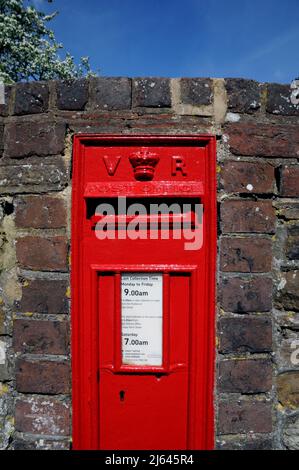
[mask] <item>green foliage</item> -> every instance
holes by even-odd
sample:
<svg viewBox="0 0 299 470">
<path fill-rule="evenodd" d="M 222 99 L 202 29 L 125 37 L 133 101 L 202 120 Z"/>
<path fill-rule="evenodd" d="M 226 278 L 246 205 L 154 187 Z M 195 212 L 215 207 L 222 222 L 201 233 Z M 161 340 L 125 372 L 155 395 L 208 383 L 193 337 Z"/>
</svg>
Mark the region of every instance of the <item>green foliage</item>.
<svg viewBox="0 0 299 470">
<path fill-rule="evenodd" d="M 59 57 L 58 52 L 64 47 L 55 41 L 54 32 L 47 27 L 47 23 L 57 15 L 57 11 L 50 15 L 45 15 L 43 12 L 39 11 L 31 4 L 25 5 L 26 0 L 0 0 L 0 82 L 9 83 L 24 81 L 57 79 L 68 80 L 81 77 L 87 75 L 92 75 L 90 68 L 88 57 L 82 57 L 79 65 L 76 65 L 72 56 L 68 52 L 63 60 Z"/>
</svg>

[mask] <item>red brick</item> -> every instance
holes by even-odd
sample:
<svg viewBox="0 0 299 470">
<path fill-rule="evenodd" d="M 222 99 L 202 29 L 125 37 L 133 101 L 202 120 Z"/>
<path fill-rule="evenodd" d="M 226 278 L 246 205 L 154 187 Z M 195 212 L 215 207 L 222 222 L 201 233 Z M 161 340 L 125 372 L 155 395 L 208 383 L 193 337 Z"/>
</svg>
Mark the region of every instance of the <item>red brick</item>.
<svg viewBox="0 0 299 470">
<path fill-rule="evenodd" d="M 17 304 L 17 311 L 24 312 L 56 314 L 63 313 L 68 313 L 68 300 L 66 296 L 68 286 L 68 282 L 66 280 L 42 279 L 24 279 L 21 300 Z"/>
<path fill-rule="evenodd" d="M 19 358 L 16 365 L 16 387 L 18 392 L 28 393 L 59 394 L 68 393 L 70 389 L 70 371 L 69 364 L 63 360 L 63 362 L 43 360 L 44 361 L 35 361 Z"/>
<path fill-rule="evenodd" d="M 238 313 L 257 312 L 263 312 L 270 311 L 272 307 L 272 279 L 263 277 L 252 277 L 248 278 L 236 277 L 231 278 L 224 278 L 222 284 L 221 289 L 221 303 L 222 307 L 225 311 Z"/>
<path fill-rule="evenodd" d="M 218 324 L 219 338 L 220 343 L 219 347 L 220 353 L 246 352 L 257 353 L 271 351 L 272 349 L 272 328 L 271 319 L 268 317 L 255 316 L 257 317 L 243 317 L 242 318 L 238 317 L 228 318 L 221 318 Z"/>
<path fill-rule="evenodd" d="M 227 200 L 221 203 L 221 226 L 223 233 L 228 233 L 232 232 L 239 233 L 275 233 L 275 212 L 271 200 L 261 201 Z"/>
<path fill-rule="evenodd" d="M 13 345 L 15 351 L 26 353 L 45 354 L 67 354 L 68 344 L 68 330 L 67 323 L 62 321 L 48 321 L 26 320 L 21 319 L 15 321 L 14 324 Z"/>
<path fill-rule="evenodd" d="M 237 123 L 230 123 L 225 126 L 224 134 L 228 137 L 228 141 L 231 152 L 237 155 L 252 156 L 275 157 L 298 158 L 299 154 L 299 126 L 290 124 L 282 125 L 247 122 L 241 122 Z"/>
<path fill-rule="evenodd" d="M 234 393 L 263 393 L 271 390 L 272 384 L 272 365 L 270 360 L 266 359 L 244 359 L 240 360 L 229 360 L 221 361 L 219 367 L 219 388 L 221 392 Z"/>
<path fill-rule="evenodd" d="M 17 200 L 16 208 L 15 221 L 17 227 L 44 228 L 60 228 L 66 226 L 66 211 L 64 202 L 61 198 L 49 196 L 41 196 L 29 196 L 23 197 Z"/>
<path fill-rule="evenodd" d="M 222 164 L 220 176 L 220 188 L 229 193 L 273 193 L 275 185 L 274 167 L 267 163 L 235 161 L 227 161 Z"/>
<path fill-rule="evenodd" d="M 284 166 L 281 170 L 281 183 L 280 192 L 281 196 L 288 197 L 299 197 L 299 166 L 291 165 L 293 166 Z"/>
<path fill-rule="evenodd" d="M 27 236 L 17 239 L 16 245 L 17 259 L 20 265 L 21 266 L 28 269 L 46 271 L 66 271 L 67 265 L 67 239 L 63 236 L 44 237 L 34 236 Z"/>
<path fill-rule="evenodd" d="M 220 434 L 234 434 L 254 432 L 259 433 L 270 433 L 272 430 L 272 425 L 271 404 L 269 403 L 257 401 L 237 401 L 239 402 L 220 403 L 219 408 L 219 430 Z"/>
<path fill-rule="evenodd" d="M 5 157 L 16 158 L 20 158 L 33 155 L 40 156 L 57 155 L 61 154 L 64 150 L 65 131 L 66 127 L 64 123 L 58 123 L 27 118 L 27 120 L 8 123 L 5 128 Z"/>
<path fill-rule="evenodd" d="M 221 256 L 221 270 L 227 272 L 267 272 L 271 271 L 272 257 L 272 244 L 271 240 L 264 238 L 241 238 L 222 238 L 221 243 L 221 248 L 220 252 Z"/>
<path fill-rule="evenodd" d="M 69 405 L 53 398 L 37 397 L 32 397 L 24 400 L 17 400 L 16 405 L 15 417 L 16 423 L 16 430 L 20 432 L 43 435 L 49 435 L 65 436 L 70 434 L 70 414 Z"/>
</svg>

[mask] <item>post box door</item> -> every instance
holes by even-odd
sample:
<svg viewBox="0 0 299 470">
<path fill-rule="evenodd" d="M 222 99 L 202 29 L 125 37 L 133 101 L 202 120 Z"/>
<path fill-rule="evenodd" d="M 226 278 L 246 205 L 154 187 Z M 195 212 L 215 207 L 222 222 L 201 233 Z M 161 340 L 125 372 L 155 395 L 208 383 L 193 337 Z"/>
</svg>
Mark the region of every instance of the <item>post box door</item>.
<svg viewBox="0 0 299 470">
<path fill-rule="evenodd" d="M 75 139 L 74 159 L 72 273 L 73 413 L 74 449 L 208 449 L 213 447 L 213 393 L 215 234 L 215 143 L 213 137 L 141 137 L 79 136 Z M 147 209 L 153 204 L 177 202 L 182 208 L 182 213 L 172 215 L 167 237 L 161 236 L 166 215 L 162 209 L 152 227 L 152 214 L 141 214 L 138 226 L 138 237 L 130 236 L 132 214 L 119 214 L 119 199 L 125 196 L 129 205 L 141 204 Z M 186 239 L 176 236 L 183 226 L 188 216 L 202 234 L 201 245 L 196 249 L 186 249 Z M 118 236 L 97 238 L 97 228 L 107 214 L 102 208 L 108 202 L 115 210 L 113 230 L 119 227 Z M 140 152 L 156 156 L 157 163 L 151 166 L 146 156 L 146 165 L 132 165 L 132 156 L 140 158 Z M 192 216 L 197 203 L 203 208 L 204 216 L 200 221 Z M 144 175 L 144 171 L 151 171 L 152 175 Z M 106 231 L 112 230 L 108 223 Z"/>
<path fill-rule="evenodd" d="M 125 324 L 122 337 L 123 345 L 123 360 L 126 364 L 126 370 L 114 372 L 112 367 L 114 350 L 100 347 L 99 355 L 100 361 L 99 410 L 100 422 L 100 449 L 187 449 L 189 355 L 188 350 L 189 314 L 189 289 L 190 277 L 188 273 L 177 273 L 173 275 L 151 272 L 132 272 L 123 274 L 99 275 L 99 304 L 100 344 L 117 345 L 119 330 L 112 327 L 117 307 L 119 283 L 130 286 L 128 294 L 140 292 L 138 299 L 124 300 L 120 313 L 127 304 Z M 143 364 L 143 369 L 138 371 L 136 364 Z M 122 296 L 127 297 L 122 286 Z M 144 367 L 147 363 L 157 365 Z M 138 308 L 142 310 L 138 316 Z"/>
</svg>

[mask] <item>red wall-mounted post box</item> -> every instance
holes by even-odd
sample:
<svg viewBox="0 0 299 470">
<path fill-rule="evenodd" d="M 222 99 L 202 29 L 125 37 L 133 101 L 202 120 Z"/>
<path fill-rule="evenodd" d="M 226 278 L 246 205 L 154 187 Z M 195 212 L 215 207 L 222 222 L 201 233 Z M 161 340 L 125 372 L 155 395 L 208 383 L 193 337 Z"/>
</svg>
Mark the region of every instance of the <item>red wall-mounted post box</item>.
<svg viewBox="0 0 299 470">
<path fill-rule="evenodd" d="M 124 136 L 78 135 L 74 138 L 72 220 L 72 362 L 73 384 L 73 448 L 78 449 L 213 449 L 214 312 L 216 231 L 215 138 L 211 136 Z"/>
</svg>

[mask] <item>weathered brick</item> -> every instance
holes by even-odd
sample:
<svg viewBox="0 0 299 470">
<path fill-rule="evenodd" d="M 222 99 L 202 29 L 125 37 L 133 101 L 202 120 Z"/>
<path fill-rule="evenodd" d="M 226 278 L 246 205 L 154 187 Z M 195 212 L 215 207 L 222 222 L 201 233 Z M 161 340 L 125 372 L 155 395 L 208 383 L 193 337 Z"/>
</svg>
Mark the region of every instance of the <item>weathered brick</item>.
<svg viewBox="0 0 299 470">
<path fill-rule="evenodd" d="M 17 259 L 20 266 L 27 269 L 46 271 L 66 271 L 67 267 L 67 254 L 68 246 L 66 237 L 62 236 L 45 237 L 33 236 L 27 236 L 17 239 L 16 244 Z"/>
<path fill-rule="evenodd" d="M 120 78 L 116 77 L 111 78 L 105 77 L 99 77 L 91 80 L 91 101 L 92 105 L 95 109 L 110 110 L 123 110 L 131 108 L 131 79 L 127 78 Z"/>
<path fill-rule="evenodd" d="M 268 113 L 282 115 L 299 116 L 299 105 L 292 104 L 291 100 L 291 96 L 292 90 L 289 85 L 272 83 L 267 85 L 267 97 L 266 110 Z"/>
<path fill-rule="evenodd" d="M 281 333 L 279 342 L 277 348 L 276 361 L 279 368 L 280 369 L 284 368 L 289 370 L 298 368 L 298 362 L 299 356 L 298 352 L 299 344 L 299 331 L 294 331 L 286 327 L 283 327 Z"/>
<path fill-rule="evenodd" d="M 237 123 L 229 123 L 225 125 L 224 132 L 227 138 L 231 152 L 237 155 L 252 156 L 275 157 L 298 158 L 299 154 L 299 125 L 287 124 L 283 125 L 275 124 L 268 124 L 248 122 L 239 122 Z"/>
<path fill-rule="evenodd" d="M 2 155 L 3 154 L 4 146 L 4 125 L 0 124 L 0 159 Z"/>
<path fill-rule="evenodd" d="M 44 435 L 54 435 L 61 436 L 68 435 L 70 431 L 70 414 L 69 405 L 56 399 L 40 397 L 33 397 L 26 399 L 20 399 L 16 401 L 15 422 L 17 431 L 26 433 Z"/>
<path fill-rule="evenodd" d="M 285 203 L 285 202 L 278 201 L 274 204 L 277 210 L 277 216 L 282 218 L 285 220 L 299 220 L 299 202 L 289 202 Z"/>
<path fill-rule="evenodd" d="M 66 280 L 40 279 L 25 279 L 22 291 L 22 298 L 17 304 L 18 310 L 22 312 L 45 313 L 51 314 L 68 313 L 68 303 L 66 295 L 68 284 Z"/>
<path fill-rule="evenodd" d="M 275 213 L 271 200 L 261 201 L 235 200 L 226 200 L 221 203 L 221 226 L 223 233 L 229 233 L 233 232 L 238 233 L 275 233 Z"/>
<path fill-rule="evenodd" d="M 296 415 L 287 416 L 283 427 L 283 433 L 282 435 L 283 443 L 288 450 L 299 450 L 299 414 L 294 414 Z"/>
<path fill-rule="evenodd" d="M 5 126 L 5 150 L 4 155 L 5 157 L 14 158 L 26 157 L 34 155 L 39 156 L 57 155 L 63 153 L 66 127 L 64 123 L 57 123 L 48 121 L 44 122 L 33 120 L 28 120 L 30 121 L 12 122 Z"/>
<path fill-rule="evenodd" d="M 213 94 L 212 89 L 212 81 L 207 78 L 182 78 L 180 81 L 181 98 L 181 102 L 185 104 L 189 104 L 195 106 L 204 105 L 208 105 L 212 103 L 212 98 Z"/>
<path fill-rule="evenodd" d="M 219 404 L 219 434 L 234 434 L 254 432 L 261 433 L 269 433 L 272 431 L 272 427 L 271 404 L 266 402 L 256 401 L 240 401 L 236 402 L 223 402 Z"/>
<path fill-rule="evenodd" d="M 5 313 L 3 309 L 1 308 L 1 304 L 0 307 L 0 335 L 2 335 L 6 333 L 5 320 Z"/>
<path fill-rule="evenodd" d="M 34 437 L 30 435 L 24 435 L 23 438 L 18 437 L 13 440 L 12 445 L 13 450 L 70 450 L 70 443 L 69 439 L 64 439 L 54 440 L 53 438 L 49 439 L 34 439 Z"/>
<path fill-rule="evenodd" d="M 299 288 L 298 290 L 299 282 L 299 270 L 285 272 L 281 274 L 282 278 L 277 292 L 276 298 L 276 302 L 279 307 L 283 307 L 284 309 L 289 310 L 299 311 Z"/>
<path fill-rule="evenodd" d="M 132 86 L 132 107 L 171 107 L 170 83 L 170 79 L 166 78 L 137 78 L 133 79 Z"/>
<path fill-rule="evenodd" d="M 86 105 L 88 101 L 89 91 L 88 92 L 89 85 L 89 81 L 85 79 L 81 79 L 68 82 L 63 82 L 59 81 L 56 83 L 57 101 L 57 105 L 58 109 L 65 110 L 84 110 Z"/>
<path fill-rule="evenodd" d="M 9 111 L 10 101 L 12 93 L 12 86 L 10 85 L 5 85 L 4 92 L 4 103 L 0 103 L 0 116 L 6 117 L 7 115 L 8 117 Z"/>
<path fill-rule="evenodd" d="M 255 111 L 260 108 L 260 87 L 259 83 L 253 80 L 242 79 L 238 78 L 230 78 L 225 80 L 225 84 L 228 97 L 228 109 L 234 112 L 247 113 L 251 113 Z"/>
<path fill-rule="evenodd" d="M 68 346 L 68 327 L 66 322 L 62 321 L 50 321 L 28 320 L 19 319 L 14 322 L 13 341 L 13 346 L 15 351 L 24 353 L 45 354 L 67 354 Z"/>
<path fill-rule="evenodd" d="M 56 156 L 55 163 L 51 157 L 45 162 L 30 164 L 1 166 L 1 178 L 0 183 L 2 187 L 2 193 L 5 194 L 32 193 L 37 193 L 39 194 L 44 191 L 55 190 L 55 191 L 63 189 L 66 186 L 69 179 L 69 175 L 62 158 Z"/>
<path fill-rule="evenodd" d="M 273 193 L 275 185 L 274 167 L 271 165 L 266 163 L 235 161 L 227 161 L 222 164 L 220 176 L 220 189 L 222 189 L 228 193 L 251 193 L 255 194 L 264 193 Z"/>
<path fill-rule="evenodd" d="M 32 82 L 28 83 L 17 83 L 15 86 L 15 92 L 14 115 L 20 115 L 42 113 L 46 112 L 48 110 L 49 92 L 48 84 L 41 82 Z"/>
<path fill-rule="evenodd" d="M 246 352 L 257 353 L 272 351 L 272 325 L 270 317 L 245 317 L 221 318 L 218 323 L 219 339 L 219 349 L 221 353 L 242 353 Z"/>
<path fill-rule="evenodd" d="M 281 172 L 280 192 L 281 196 L 286 197 L 299 197 L 299 166 L 295 165 L 290 166 L 286 166 L 282 167 Z"/>
<path fill-rule="evenodd" d="M 225 311 L 238 313 L 257 312 L 263 312 L 270 311 L 272 307 L 272 279 L 263 277 L 246 278 L 238 277 L 237 277 L 223 279 L 221 289 L 221 303 L 222 307 Z"/>
<path fill-rule="evenodd" d="M 277 376 L 277 386 L 278 400 L 284 407 L 288 408 L 295 409 L 299 407 L 299 371 L 288 371 Z"/>
<path fill-rule="evenodd" d="M 16 388 L 18 392 L 27 393 L 56 394 L 61 394 L 68 393 L 70 389 L 70 375 L 69 364 L 64 361 L 62 362 L 45 360 L 37 361 L 19 358 L 16 364 Z"/>
<path fill-rule="evenodd" d="M 222 442 L 221 440 L 217 446 L 217 449 L 224 450 L 269 450 L 273 449 L 273 444 L 271 436 L 267 436 L 263 437 L 250 434 L 245 437 L 237 436 L 231 437 L 233 436 L 225 436 Z"/>
<path fill-rule="evenodd" d="M 289 225 L 287 228 L 287 233 L 286 248 L 285 246 L 286 252 L 286 257 L 291 260 L 299 260 L 299 225 L 297 224 L 295 225 Z"/>
<path fill-rule="evenodd" d="M 272 257 L 272 243 L 270 239 L 264 238 L 239 238 L 233 237 L 235 238 L 222 238 L 220 252 L 221 259 L 220 260 L 221 270 L 227 272 L 267 272 L 271 271 Z"/>
<path fill-rule="evenodd" d="M 238 360 L 229 360 L 221 361 L 219 365 L 219 388 L 221 392 L 233 393 L 237 393 L 237 392 L 245 394 L 252 393 L 263 393 L 271 390 L 272 382 L 272 365 L 270 360 L 266 359 L 244 359 Z"/>
<path fill-rule="evenodd" d="M 30 227 L 33 228 L 61 228 L 66 226 L 66 210 L 63 199 L 61 198 L 45 195 L 41 195 L 37 196 L 26 196 L 17 199 L 15 217 L 16 226 L 22 228 Z"/>
</svg>

